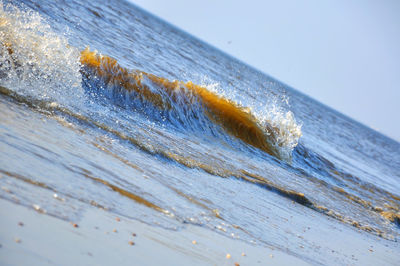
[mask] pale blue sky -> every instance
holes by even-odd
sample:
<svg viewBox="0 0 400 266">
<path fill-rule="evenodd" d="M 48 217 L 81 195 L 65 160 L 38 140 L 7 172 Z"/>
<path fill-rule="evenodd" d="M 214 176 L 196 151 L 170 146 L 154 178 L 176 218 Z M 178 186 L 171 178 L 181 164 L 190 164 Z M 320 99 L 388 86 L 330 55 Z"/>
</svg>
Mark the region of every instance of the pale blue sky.
<svg viewBox="0 0 400 266">
<path fill-rule="evenodd" d="M 292 0 L 266 1 L 258 0 L 204 0 L 200 1 L 176 0 L 130 0 L 135 4 L 203 40 L 253 66 L 304 93 L 400 142 L 400 1 L 338 0 L 308 0 L 300 1 Z"/>
</svg>

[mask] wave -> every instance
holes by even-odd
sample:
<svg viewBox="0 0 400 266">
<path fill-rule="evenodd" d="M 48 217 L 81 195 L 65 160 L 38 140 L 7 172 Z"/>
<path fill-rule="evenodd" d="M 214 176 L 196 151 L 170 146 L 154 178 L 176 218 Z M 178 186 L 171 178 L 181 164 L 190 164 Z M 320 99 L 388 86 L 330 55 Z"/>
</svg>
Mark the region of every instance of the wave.
<svg viewBox="0 0 400 266">
<path fill-rule="evenodd" d="M 223 130 L 236 138 L 277 158 L 290 161 L 292 151 L 301 135 L 301 127 L 296 122 L 291 112 L 283 112 L 272 107 L 268 119 L 235 102 L 193 82 L 173 81 L 139 70 L 129 70 L 123 67 L 114 59 L 86 49 L 81 52 L 76 48 L 69 45 L 67 38 L 54 32 L 46 21 L 38 14 L 30 10 L 22 10 L 10 4 L 5 7 L 0 3 L 0 85 L 22 93 L 43 99 L 48 99 L 68 105 L 74 104 L 75 100 L 84 98 L 83 89 L 88 89 L 92 91 L 102 91 L 116 99 L 120 99 L 135 107 L 141 106 L 147 113 L 162 114 L 162 118 L 177 121 L 185 128 L 196 127 L 207 129 Z"/>
<path fill-rule="evenodd" d="M 118 64 L 117 60 L 107 56 L 104 56 L 86 48 L 81 54 L 80 60 L 83 67 L 83 75 L 91 80 L 94 77 L 102 82 L 107 88 L 111 89 L 113 94 L 122 95 L 128 99 L 139 99 L 142 104 L 143 102 L 150 103 L 156 108 L 162 111 L 184 112 L 187 115 L 197 119 L 204 114 L 209 120 L 223 128 L 227 132 L 237 138 L 271 155 L 281 159 L 288 159 L 290 155 L 287 150 L 288 148 L 280 139 L 291 137 L 296 143 L 289 148 L 296 146 L 298 139 L 301 135 L 301 131 L 298 125 L 292 120 L 292 127 L 290 132 L 284 131 L 277 127 L 265 122 L 263 123 L 247 108 L 240 106 L 236 103 L 217 94 L 202 86 L 194 84 L 193 82 L 173 81 L 151 74 L 138 70 L 129 71 Z M 183 122 L 188 121 L 188 119 L 183 119 Z"/>
</svg>

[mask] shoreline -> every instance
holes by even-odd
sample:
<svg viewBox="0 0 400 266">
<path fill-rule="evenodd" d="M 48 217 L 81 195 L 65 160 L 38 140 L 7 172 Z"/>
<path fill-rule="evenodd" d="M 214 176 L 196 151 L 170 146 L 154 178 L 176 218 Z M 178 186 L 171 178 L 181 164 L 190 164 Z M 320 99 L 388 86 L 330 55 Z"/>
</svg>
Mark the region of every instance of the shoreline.
<svg viewBox="0 0 400 266">
<path fill-rule="evenodd" d="M 177 231 L 147 224 L 136 220 L 118 216 L 114 213 L 91 206 L 83 207 L 82 214 L 76 224 L 47 214 L 41 208 L 27 207 L 0 197 L 0 265 L 125 265 L 288 265 L 299 265 L 321 264 L 335 265 L 339 264 L 354 265 L 398 265 L 400 261 L 397 255 L 400 246 L 398 242 L 384 240 L 375 236 L 353 228 L 329 218 L 319 226 L 313 225 L 312 234 L 307 236 L 304 241 L 313 241 L 315 249 L 303 250 L 310 255 L 302 258 L 286 252 L 280 248 L 255 245 L 237 239 L 233 239 L 206 228 L 186 223 L 184 228 Z M 312 260 L 313 252 L 328 252 L 327 248 L 331 250 L 324 261 Z M 287 246 L 288 252 L 294 248 Z"/>
<path fill-rule="evenodd" d="M 231 239 L 208 229 L 193 225 L 187 225 L 184 229 L 175 231 L 153 226 L 134 220 L 118 217 L 113 213 L 94 208 L 88 207 L 76 226 L 69 222 L 38 212 L 33 209 L 13 203 L 7 200 L 0 199 L 1 226 L 0 241 L 0 265 L 108 265 L 112 264 L 127 265 L 233 265 L 263 265 L 267 264 L 282 265 L 309 265 L 307 262 L 278 250 L 249 244 L 242 241 Z"/>
</svg>

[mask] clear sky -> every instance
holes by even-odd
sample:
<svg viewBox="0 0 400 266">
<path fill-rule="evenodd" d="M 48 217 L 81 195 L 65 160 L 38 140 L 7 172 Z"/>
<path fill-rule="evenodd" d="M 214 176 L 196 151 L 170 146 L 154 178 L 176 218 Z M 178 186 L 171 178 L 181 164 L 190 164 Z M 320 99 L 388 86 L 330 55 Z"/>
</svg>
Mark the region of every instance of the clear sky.
<svg viewBox="0 0 400 266">
<path fill-rule="evenodd" d="M 377 1 L 373 0 L 273 0 L 204 0 L 200 1 L 188 0 L 130 0 L 135 4 L 180 28 L 268 74 L 273 77 L 396 140 L 400 140 L 400 1 L 396 0 Z"/>
</svg>

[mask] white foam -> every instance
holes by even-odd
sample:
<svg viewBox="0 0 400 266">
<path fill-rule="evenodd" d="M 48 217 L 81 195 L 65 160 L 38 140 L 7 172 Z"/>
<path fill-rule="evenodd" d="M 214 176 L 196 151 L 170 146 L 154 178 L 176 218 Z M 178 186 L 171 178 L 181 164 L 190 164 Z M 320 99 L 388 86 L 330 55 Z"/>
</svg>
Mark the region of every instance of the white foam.
<svg viewBox="0 0 400 266">
<path fill-rule="evenodd" d="M 283 106 L 289 106 L 289 97 L 285 95 L 279 98 L 271 95 L 267 98 L 270 100 L 266 103 L 262 103 L 256 108 L 252 108 L 257 105 L 255 102 L 251 103 L 243 104 L 241 100 L 240 102 L 233 100 L 220 86 L 218 82 L 210 81 L 207 77 L 203 82 L 202 86 L 222 97 L 230 99 L 238 105 L 254 116 L 261 127 L 267 129 L 269 125 L 278 131 L 276 131 L 276 139 L 274 139 L 272 144 L 276 147 L 280 154 L 280 158 L 290 161 L 291 156 L 293 149 L 297 146 L 299 138 L 303 135 L 301 129 L 302 125 L 296 121 L 294 115 L 290 110 L 286 110 Z M 265 134 L 269 134 L 267 130 Z"/>
<path fill-rule="evenodd" d="M 11 4 L 5 6 L 0 1 L 0 85 L 21 93 L 31 95 L 38 98 L 60 101 L 60 98 L 71 98 L 71 94 L 79 97 L 83 92 L 81 86 L 80 64 L 79 59 L 80 54 L 79 50 L 73 47 L 69 46 L 67 39 L 63 36 L 54 32 L 46 21 L 37 13 L 31 10 L 17 7 Z M 62 97 L 62 95 L 69 95 L 69 97 Z"/>
</svg>

